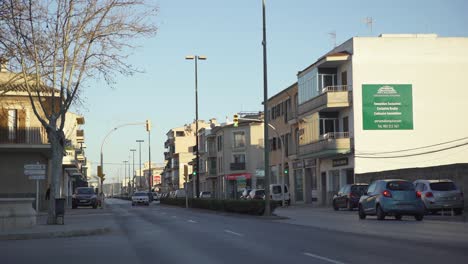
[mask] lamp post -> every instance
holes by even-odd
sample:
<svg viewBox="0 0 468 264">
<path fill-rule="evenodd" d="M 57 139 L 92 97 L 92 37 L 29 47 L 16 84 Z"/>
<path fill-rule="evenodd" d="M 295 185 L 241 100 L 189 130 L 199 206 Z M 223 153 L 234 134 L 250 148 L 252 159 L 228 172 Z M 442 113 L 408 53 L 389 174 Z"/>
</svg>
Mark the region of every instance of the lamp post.
<svg viewBox="0 0 468 264">
<path fill-rule="evenodd" d="M 199 165 L 199 156 L 198 135 L 198 77 L 197 68 L 198 60 L 206 60 L 206 56 L 190 55 L 191 56 L 186 56 L 185 60 L 194 60 L 195 62 L 195 112 L 196 116 L 195 120 L 196 124 L 196 130 L 195 134 L 196 142 L 196 180 L 195 178 L 196 184 L 196 197 L 199 198 L 199 171 L 198 173 Z"/>
<path fill-rule="evenodd" d="M 141 170 L 142 172 L 141 167 L 141 144 L 142 142 L 143 144 L 144 140 L 136 140 L 137 143 L 139 143 L 139 184 L 141 189 L 143 185 L 142 183 Z"/>
<path fill-rule="evenodd" d="M 124 162 L 123 160 L 124 166 L 124 174 L 125 172 L 124 176 L 125 174 L 124 179 L 126 180 L 124 180 L 126 183 L 125 190 L 128 194 L 128 187 L 127 176 L 127 172 L 126 174 L 127 167 L 126 167 L 128 162 L 126 159 Z"/>
<path fill-rule="evenodd" d="M 264 97 L 263 101 L 264 107 L 264 154 L 265 188 L 265 207 L 264 216 L 271 216 L 270 203 L 270 193 L 269 186 L 270 182 L 269 177 L 270 177 L 269 158 L 269 148 L 268 126 L 269 128 L 268 121 L 268 96 L 267 73 L 267 53 L 266 46 L 267 48 L 266 37 L 266 28 L 265 5 L 265 0 L 262 0 L 263 39 L 262 43 L 263 47 L 263 66 L 264 88 Z"/>
<path fill-rule="evenodd" d="M 133 193 L 134 185 L 135 169 L 135 153 L 136 149 L 130 149 L 131 153 L 132 151 L 133 157 L 133 173 L 131 177 L 132 177 L 131 180 L 132 184 L 131 185 L 131 193 Z"/>
<path fill-rule="evenodd" d="M 148 150 L 149 166 L 148 185 L 148 192 L 151 193 L 152 185 L 152 180 L 153 174 L 152 176 L 151 159 L 151 145 L 150 141 L 151 135 L 151 124 L 150 120 L 146 120 L 146 129 L 148 133 Z"/>
</svg>

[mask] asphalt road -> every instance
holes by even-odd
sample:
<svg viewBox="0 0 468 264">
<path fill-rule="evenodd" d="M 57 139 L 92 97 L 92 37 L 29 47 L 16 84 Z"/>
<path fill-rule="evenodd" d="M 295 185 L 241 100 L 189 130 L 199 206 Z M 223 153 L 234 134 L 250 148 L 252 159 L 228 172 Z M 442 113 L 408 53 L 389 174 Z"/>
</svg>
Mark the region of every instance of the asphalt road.
<svg viewBox="0 0 468 264">
<path fill-rule="evenodd" d="M 307 226 L 249 216 L 221 214 L 204 211 L 156 205 L 132 207 L 128 201 L 114 200 L 108 200 L 113 216 L 105 219 L 114 230 L 111 234 L 96 236 L 16 241 L 0 241 L 0 251 L 1 263 L 25 263 L 29 264 L 44 263 L 77 263 L 81 264 L 96 263 L 199 263 L 208 264 L 233 263 L 284 263 L 288 264 L 301 263 L 437 263 L 468 263 L 468 244 L 440 242 L 428 239 L 406 239 L 371 233 L 347 232 L 314 226 Z"/>
</svg>

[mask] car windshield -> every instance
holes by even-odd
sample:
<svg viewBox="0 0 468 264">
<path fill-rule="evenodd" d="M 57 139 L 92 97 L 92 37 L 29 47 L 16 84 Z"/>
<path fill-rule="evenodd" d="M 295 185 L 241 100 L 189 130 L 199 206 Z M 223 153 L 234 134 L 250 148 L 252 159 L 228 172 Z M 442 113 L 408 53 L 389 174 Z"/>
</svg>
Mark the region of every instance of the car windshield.
<svg viewBox="0 0 468 264">
<path fill-rule="evenodd" d="M 277 194 L 281 193 L 281 186 L 277 185 L 275 186 L 273 186 L 273 194 Z"/>
<path fill-rule="evenodd" d="M 77 194 L 94 194 L 94 192 L 92 188 L 81 188 L 77 189 Z"/>
<path fill-rule="evenodd" d="M 414 191 L 414 187 L 412 183 L 405 181 L 393 181 L 387 183 L 387 189 L 395 191 Z"/>
<path fill-rule="evenodd" d="M 453 182 L 437 182 L 435 183 L 430 183 L 430 186 L 433 191 L 449 191 L 458 190 Z"/>
<path fill-rule="evenodd" d="M 351 192 L 354 193 L 361 195 L 363 195 L 366 191 L 368 187 L 368 185 L 352 185 L 351 188 Z"/>
<path fill-rule="evenodd" d="M 142 192 L 138 192 L 133 195 L 135 196 L 147 196 L 147 193 Z"/>
</svg>

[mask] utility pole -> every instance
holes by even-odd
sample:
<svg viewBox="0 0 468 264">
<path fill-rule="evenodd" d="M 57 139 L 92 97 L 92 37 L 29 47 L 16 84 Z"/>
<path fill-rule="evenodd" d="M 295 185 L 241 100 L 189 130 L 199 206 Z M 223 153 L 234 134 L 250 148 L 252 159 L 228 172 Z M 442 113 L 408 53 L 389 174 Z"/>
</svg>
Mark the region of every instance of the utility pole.
<svg viewBox="0 0 468 264">
<path fill-rule="evenodd" d="M 151 122 L 150 120 L 146 120 L 146 129 L 148 132 L 148 148 L 149 154 L 148 152 L 149 158 L 149 167 L 148 184 L 148 192 L 151 193 L 152 185 L 152 176 L 151 159 L 151 145 L 150 141 L 151 129 Z"/>
<path fill-rule="evenodd" d="M 126 161 L 123 161 L 124 165 L 124 171 L 125 175 L 124 173 L 125 177 L 124 178 L 126 183 L 125 190 L 128 194 L 128 189 L 127 174 L 127 166 L 126 166 L 128 162 L 129 161 L 124 160 Z"/>
<path fill-rule="evenodd" d="M 137 143 L 139 143 L 139 184 L 141 189 L 143 185 L 142 183 L 142 179 L 141 174 L 142 174 L 141 161 L 141 143 L 145 141 L 143 140 L 136 140 Z"/>
<path fill-rule="evenodd" d="M 129 181 L 129 183 L 131 187 L 131 193 L 135 192 L 134 191 L 133 188 L 134 190 L 134 186 L 133 182 L 134 184 L 135 170 L 135 153 L 136 149 L 130 149 L 131 153 L 132 151 L 133 157 L 133 165 L 132 169 L 133 172 L 131 178 L 132 176 L 131 180 L 131 184 Z"/>
<path fill-rule="evenodd" d="M 268 103 L 267 105 L 268 97 L 267 70 L 267 51 L 266 46 L 267 48 L 266 37 L 266 28 L 265 5 L 265 0 L 262 0 L 262 6 L 263 28 L 263 43 L 262 41 L 263 49 L 263 66 L 264 88 L 264 97 L 263 101 L 264 107 L 264 165 L 265 181 L 264 179 L 265 185 L 265 209 L 264 216 L 271 216 L 270 203 L 270 183 L 269 176 L 270 178 L 269 158 L 269 154 L 268 127 Z"/>
</svg>

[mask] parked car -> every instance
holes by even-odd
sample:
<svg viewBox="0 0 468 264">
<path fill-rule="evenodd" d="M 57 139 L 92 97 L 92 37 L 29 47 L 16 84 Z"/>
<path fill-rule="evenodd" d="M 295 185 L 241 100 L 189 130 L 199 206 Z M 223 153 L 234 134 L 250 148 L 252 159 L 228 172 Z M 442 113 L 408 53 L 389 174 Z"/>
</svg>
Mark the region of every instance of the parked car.
<svg viewBox="0 0 468 264">
<path fill-rule="evenodd" d="M 463 192 L 457 187 L 453 181 L 449 180 L 415 180 L 413 184 L 417 193 L 420 197 L 424 204 L 426 210 L 432 213 L 445 209 L 452 209 L 456 215 L 462 214 L 464 206 L 464 201 Z"/>
<path fill-rule="evenodd" d="M 155 201 L 159 201 L 160 197 L 160 196 L 161 195 L 156 192 L 152 192 L 154 202 Z"/>
<path fill-rule="evenodd" d="M 211 198 L 211 192 L 207 191 L 201 191 L 199 197 L 202 198 Z"/>
<path fill-rule="evenodd" d="M 290 205 L 290 195 L 289 190 L 287 184 L 286 186 L 285 184 L 283 189 L 281 184 L 270 184 L 270 194 L 271 200 L 282 204 L 283 196 L 284 195 L 285 204 Z"/>
<path fill-rule="evenodd" d="M 345 208 L 349 210 L 354 210 L 352 209 L 358 207 L 360 197 L 367 191 L 368 185 L 369 184 L 358 183 L 354 184 L 348 184 L 343 186 L 333 198 L 333 202 L 332 202 L 334 211 L 340 208 Z"/>
<path fill-rule="evenodd" d="M 179 189 L 174 192 L 174 197 L 177 198 L 185 198 L 186 196 L 185 190 L 183 189 Z"/>
<path fill-rule="evenodd" d="M 150 202 L 149 200 L 149 196 L 148 192 L 139 191 L 134 193 L 131 199 L 132 199 L 132 206 L 138 205 L 139 204 L 143 204 L 148 206 Z"/>
<path fill-rule="evenodd" d="M 250 188 L 247 188 L 243 189 L 243 190 L 240 196 L 240 199 L 245 200 L 245 199 L 249 199 L 249 195 L 251 190 Z"/>
<path fill-rule="evenodd" d="M 80 187 L 76 188 L 75 192 L 72 197 L 72 209 L 76 209 L 79 206 L 90 206 L 95 209 L 98 207 L 98 201 L 97 196 L 93 188 L 91 187 Z"/>
<path fill-rule="evenodd" d="M 417 221 L 421 221 L 424 216 L 424 205 L 420 198 L 417 195 L 413 185 L 411 182 L 405 180 L 395 179 L 388 179 L 384 180 L 377 180 L 370 184 L 366 194 L 362 195 L 359 201 L 359 219 L 365 219 L 367 215 L 376 215 L 378 220 L 384 220 L 387 215 L 393 216 L 400 221 L 403 215 L 409 215 L 414 216 Z"/>
<path fill-rule="evenodd" d="M 252 189 L 249 194 L 249 198 L 247 199 L 256 200 L 260 200 L 265 199 L 265 190 L 263 189 Z"/>
</svg>

